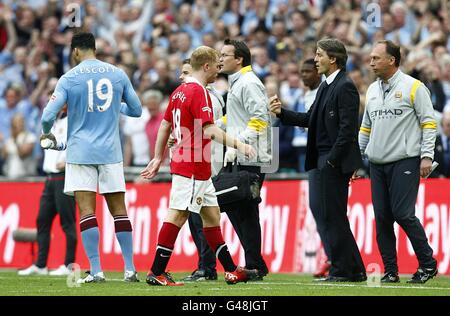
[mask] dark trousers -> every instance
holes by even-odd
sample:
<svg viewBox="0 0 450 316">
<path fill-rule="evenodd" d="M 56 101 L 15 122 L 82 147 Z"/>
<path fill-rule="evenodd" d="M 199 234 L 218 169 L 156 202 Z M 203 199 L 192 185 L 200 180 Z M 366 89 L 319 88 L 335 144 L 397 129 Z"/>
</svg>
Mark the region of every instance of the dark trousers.
<svg viewBox="0 0 450 316">
<path fill-rule="evenodd" d="M 258 199 L 247 202 L 241 204 L 233 210 L 226 213 L 231 222 L 236 232 L 243 247 L 245 255 L 246 268 L 251 269 L 258 269 L 261 275 L 265 275 L 269 272 L 261 253 L 261 230 L 258 204 L 262 200 Z M 259 167 L 251 166 L 238 166 L 238 170 L 248 170 L 246 171 L 257 173 L 259 177 L 260 186 L 261 188 L 264 180 L 265 174 L 261 173 Z"/>
<path fill-rule="evenodd" d="M 417 197 L 420 179 L 420 157 L 415 157 L 381 165 L 370 163 L 371 188 L 376 224 L 376 233 L 379 250 L 381 254 L 384 266 L 386 272 L 398 272 L 396 245 L 396 238 L 394 232 L 394 222 L 397 222 L 407 235 L 412 245 L 418 260 L 420 266 L 427 268 L 436 266 L 436 261 L 432 258 L 433 253 L 432 248 L 429 246 L 425 232 L 419 220 L 415 215 L 415 204 Z"/>
<path fill-rule="evenodd" d="M 60 174 L 54 174 L 48 177 L 45 183 L 45 187 L 40 199 L 40 206 L 37 221 L 37 227 L 38 257 L 36 265 L 41 268 L 46 266 L 47 262 L 50 244 L 50 234 L 53 221 L 56 215 L 60 214 L 60 222 L 63 230 L 66 236 L 66 252 L 64 264 L 67 265 L 75 262 L 75 256 L 77 240 L 75 218 L 75 201 L 74 197 L 63 194 L 64 184 L 64 173 Z"/>
<path fill-rule="evenodd" d="M 330 248 L 331 260 L 330 276 L 353 278 L 361 274 L 365 274 L 365 267 L 363 262 L 357 245 L 351 230 L 347 215 L 348 189 L 349 181 L 351 177 L 351 173 L 343 174 L 339 168 L 334 168 L 326 163 L 327 155 L 319 156 L 318 165 L 320 180 L 319 192 L 321 209 L 325 212 L 325 229 Z"/>
<path fill-rule="evenodd" d="M 320 171 L 317 169 L 313 169 L 308 171 L 309 193 L 309 205 L 316 224 L 317 231 L 321 239 L 324 249 L 325 253 L 329 261 L 331 258 L 331 251 L 326 230 L 325 215 L 325 211 L 321 208 L 320 185 Z"/>
<path fill-rule="evenodd" d="M 198 270 L 202 270 L 207 272 L 216 270 L 216 258 L 214 253 L 211 249 L 207 241 L 203 232 L 203 223 L 200 215 L 195 213 L 191 212 L 188 219 L 190 231 L 197 249 L 199 259 L 198 264 Z"/>
</svg>

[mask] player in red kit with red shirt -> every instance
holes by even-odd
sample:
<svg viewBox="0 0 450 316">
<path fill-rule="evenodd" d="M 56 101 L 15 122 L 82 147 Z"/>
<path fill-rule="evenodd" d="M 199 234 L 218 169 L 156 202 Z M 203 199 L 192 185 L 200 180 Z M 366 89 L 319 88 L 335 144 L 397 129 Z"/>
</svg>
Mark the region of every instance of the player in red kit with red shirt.
<svg viewBox="0 0 450 316">
<path fill-rule="evenodd" d="M 172 94 L 163 120 L 158 133 L 155 150 L 155 157 L 141 173 L 143 178 L 150 179 L 154 177 L 159 169 L 167 142 L 172 129 L 176 143 L 173 150 L 171 165 L 172 183 L 170 195 L 169 210 L 158 236 L 158 243 L 153 263 L 146 280 L 149 285 L 175 286 L 183 284 L 176 281 L 165 271 L 180 229 L 188 219 L 190 212 L 199 213 L 202 218 L 204 234 L 209 245 L 224 268 L 226 283 L 231 284 L 245 281 L 257 274 L 257 270 L 248 270 L 235 265 L 222 236 L 220 225 L 220 213 L 214 187 L 211 180 L 211 166 L 210 139 L 236 149 L 251 159 L 256 155 L 254 148 L 239 141 L 229 136 L 214 124 L 211 99 L 205 88 L 207 84 L 214 82 L 219 71 L 218 62 L 219 57 L 217 51 L 204 45 L 194 51 L 191 56 L 192 76 L 187 78 Z"/>
</svg>

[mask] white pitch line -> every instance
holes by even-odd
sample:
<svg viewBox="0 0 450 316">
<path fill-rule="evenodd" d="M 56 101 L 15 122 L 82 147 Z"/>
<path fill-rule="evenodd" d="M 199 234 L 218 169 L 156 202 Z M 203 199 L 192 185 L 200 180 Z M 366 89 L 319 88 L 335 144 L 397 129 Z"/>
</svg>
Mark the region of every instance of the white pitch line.
<svg viewBox="0 0 450 316">
<path fill-rule="evenodd" d="M 252 282 L 247 284 L 247 286 L 251 284 L 263 286 L 278 285 L 292 285 L 307 286 L 311 286 L 316 287 L 314 286 L 337 287 L 348 287 L 371 288 L 389 288 L 398 289 L 396 288 L 403 289 L 422 289 L 443 290 L 450 290 L 450 287 L 447 288 L 443 287 L 436 287 L 414 286 L 415 285 L 409 286 L 396 286 L 382 285 L 378 287 L 377 286 L 373 286 L 350 284 L 337 284 L 315 283 L 288 282 L 272 282 Z M 110 281 L 119 282 L 123 282 L 123 279 L 112 279 L 106 278 L 106 282 Z M 194 284 L 198 284 L 193 282 L 186 282 L 183 284 L 187 285 Z M 224 289 L 215 287 L 208 290 L 219 290 Z M 243 289 L 241 286 L 235 288 Z M 262 287 L 259 289 L 264 289 L 267 287 Z M 271 287 L 267 289 L 272 289 Z"/>
<path fill-rule="evenodd" d="M 319 283 L 321 284 L 307 283 L 308 284 L 302 283 L 305 285 L 321 286 L 330 287 L 351 287 L 368 288 L 372 289 L 373 288 L 378 288 L 382 289 L 382 288 L 403 289 L 414 289 L 435 290 L 450 290 L 450 287 L 429 287 L 413 285 L 409 286 L 393 286 L 388 285 L 372 286 L 365 285 L 345 284 L 327 284 Z"/>
<path fill-rule="evenodd" d="M 387 285 L 375 286 L 371 286 L 359 284 L 360 285 L 354 284 L 341 284 L 319 283 L 313 283 L 291 282 L 273 282 L 267 281 L 269 282 L 251 282 L 251 284 L 260 285 L 290 285 L 309 286 L 342 287 L 348 287 L 371 288 L 389 288 L 398 289 L 396 288 L 403 289 L 421 289 L 444 290 L 450 290 L 450 287 L 430 287 L 413 285 L 409 286 L 400 286 L 402 285 L 397 286 Z"/>
</svg>

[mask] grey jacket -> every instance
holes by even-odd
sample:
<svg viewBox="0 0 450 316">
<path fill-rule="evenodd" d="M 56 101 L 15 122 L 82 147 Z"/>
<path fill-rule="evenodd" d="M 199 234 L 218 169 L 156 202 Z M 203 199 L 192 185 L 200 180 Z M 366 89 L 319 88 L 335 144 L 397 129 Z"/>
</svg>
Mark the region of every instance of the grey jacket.
<svg viewBox="0 0 450 316">
<path fill-rule="evenodd" d="M 269 100 L 264 85 L 252 71 L 251 66 L 243 67 L 240 71 L 229 76 L 229 84 L 230 88 L 228 93 L 226 106 L 227 114 L 221 121 L 221 127 L 225 126 L 227 133 L 232 136 L 237 137 L 240 141 L 253 145 L 257 152 L 257 158 L 249 161 L 242 155 L 238 153 L 238 163 L 245 165 L 254 165 L 265 166 L 270 164 L 272 159 L 272 143 L 271 118 L 269 110 Z"/>
<path fill-rule="evenodd" d="M 380 78 L 371 84 L 367 90 L 365 111 L 359 134 L 359 143 L 361 152 L 367 155 L 369 161 L 378 164 L 385 164 L 412 157 L 428 157 L 433 159 L 437 125 L 429 91 L 420 81 L 398 70 L 388 81 L 387 89 L 383 90 Z"/>
</svg>

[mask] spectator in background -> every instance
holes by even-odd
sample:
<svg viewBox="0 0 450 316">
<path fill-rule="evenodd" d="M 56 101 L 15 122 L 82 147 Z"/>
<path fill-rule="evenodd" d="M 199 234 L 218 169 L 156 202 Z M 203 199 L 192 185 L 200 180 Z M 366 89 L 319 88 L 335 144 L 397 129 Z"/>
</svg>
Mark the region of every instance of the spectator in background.
<svg viewBox="0 0 450 316">
<path fill-rule="evenodd" d="M 191 38 L 189 34 L 190 33 L 184 32 L 179 32 L 177 38 L 178 53 L 180 60 L 184 60 L 190 57 L 192 53 L 193 49 L 191 48 L 193 47 Z"/>
<path fill-rule="evenodd" d="M 251 1 L 247 2 L 248 6 L 245 11 L 241 27 L 241 31 L 243 35 L 247 36 L 251 34 L 257 27 L 260 23 L 264 23 L 264 24 L 268 29 L 273 28 L 271 19 L 271 15 L 268 11 L 268 6 L 269 0 L 260 0 L 258 1 Z"/>
<path fill-rule="evenodd" d="M 224 22 L 226 26 L 232 25 L 236 25 L 240 26 L 241 25 L 243 20 L 243 16 L 241 13 L 240 8 L 241 4 L 240 0 L 229 0 L 228 2 L 227 0 L 226 10 L 223 14 L 220 19 Z"/>
<path fill-rule="evenodd" d="M 157 90 L 148 90 L 143 94 L 142 98 L 143 102 L 143 106 L 149 114 L 149 118 L 145 125 L 145 131 L 147 139 L 149 146 L 149 150 L 150 160 L 154 158 L 155 152 L 155 147 L 158 130 L 162 120 L 164 117 L 164 113 L 162 109 L 163 96 L 161 92 Z M 165 161 L 167 157 L 167 152 L 164 158 Z M 166 164 L 168 162 L 162 161 Z"/>
<path fill-rule="evenodd" d="M 272 61 L 276 59 L 276 48 L 275 44 L 270 41 L 269 40 L 270 32 L 265 26 L 263 23 L 260 23 L 253 33 L 251 37 L 251 41 L 250 44 L 254 47 L 260 47 L 267 51 L 268 55 L 268 56 Z"/>
<path fill-rule="evenodd" d="M 30 132 L 35 132 L 36 130 L 37 122 L 39 114 L 39 110 L 31 104 L 27 98 L 23 98 L 23 86 L 20 84 L 11 84 L 6 90 L 3 98 L 0 98 L 0 134 L 2 134 L 4 139 L 9 138 L 13 116 L 18 113 L 22 114 L 22 118 L 25 122 L 24 130 L 25 129 Z"/>
<path fill-rule="evenodd" d="M 3 40 L 5 37 L 1 36 L 1 31 L 4 31 L 6 36 L 6 40 L 4 45 L 0 51 L 0 95 L 2 95 L 5 89 L 10 82 L 21 81 L 22 79 L 21 73 L 17 73 L 10 65 L 13 61 L 13 57 L 12 55 L 15 47 L 17 43 L 17 37 L 15 29 L 13 22 L 13 13 L 10 9 L 6 8 L 1 8 L 0 13 L 0 36 Z"/>
<path fill-rule="evenodd" d="M 438 61 L 440 66 L 442 70 L 442 80 L 443 88 L 445 95 L 446 99 L 445 104 L 446 104 L 450 103 L 450 54 L 446 54 L 441 57 L 443 58 Z"/>
<path fill-rule="evenodd" d="M 349 77 L 351 78 L 355 85 L 359 93 L 360 99 L 359 110 L 359 114 L 360 122 L 361 122 L 363 114 L 364 114 L 365 100 L 366 97 L 364 93 L 368 90 L 367 89 L 368 85 L 366 83 L 360 70 L 359 69 L 355 69 L 349 72 Z"/>
<path fill-rule="evenodd" d="M 213 31 L 213 25 L 210 19 L 206 16 L 204 12 L 202 13 L 199 9 L 194 9 L 190 17 L 190 23 L 184 26 L 183 30 L 189 34 L 190 38 L 191 47 L 199 47 L 202 43 L 202 36 L 205 34 Z"/>
<path fill-rule="evenodd" d="M 441 112 L 443 111 L 445 104 L 446 98 L 443 87 L 442 81 L 440 80 L 441 74 L 441 70 L 438 65 L 437 61 L 436 61 L 429 57 L 430 58 L 423 58 L 422 61 L 418 62 L 414 70 L 412 71 L 411 76 L 417 78 L 423 82 L 425 86 L 430 90 L 433 107 L 436 111 Z"/>
<path fill-rule="evenodd" d="M 411 43 L 412 35 L 414 34 L 416 22 L 414 17 L 407 5 L 401 1 L 396 1 L 391 5 L 390 10 L 391 15 L 393 19 L 394 26 L 392 31 L 386 34 L 386 39 L 394 41 L 404 46 L 409 46 Z"/>
<path fill-rule="evenodd" d="M 292 63 L 292 70 L 288 70 L 286 74 L 286 80 L 280 84 L 280 95 L 281 99 L 287 108 L 291 110 L 295 110 L 299 102 L 302 102 L 301 98 L 304 92 L 301 86 L 300 77 L 298 70 L 298 65 Z M 289 69 L 288 66 L 284 69 Z"/>
<path fill-rule="evenodd" d="M 153 62 L 151 54 L 147 52 L 143 52 L 138 56 L 137 61 L 137 69 L 134 71 L 132 81 L 135 86 L 139 86 L 139 84 L 143 78 L 144 75 L 149 73 L 153 66 Z"/>
<path fill-rule="evenodd" d="M 203 34 L 202 39 L 202 44 L 203 46 L 207 46 L 213 48 L 214 48 L 217 42 L 217 40 L 216 35 L 212 32 L 207 33 Z"/>
<path fill-rule="evenodd" d="M 253 57 L 254 55 L 254 61 L 252 64 L 252 68 L 255 73 L 260 80 L 264 81 L 265 77 L 267 77 L 270 73 L 270 68 L 269 66 L 270 60 L 268 56 L 268 52 L 265 49 L 257 47 L 252 52 Z"/>
<path fill-rule="evenodd" d="M 18 85 L 23 85 L 25 81 L 26 77 L 23 76 L 27 74 L 27 51 L 26 47 L 20 46 L 14 49 L 13 59 L 11 61 L 11 57 L 8 53 L 6 56 L 5 64 L 2 70 L 0 70 L 0 95 L 3 95 L 5 92 L 7 87 L 13 84 Z"/>
<path fill-rule="evenodd" d="M 16 17 L 15 26 L 16 32 L 18 39 L 18 46 L 24 46 L 28 45 L 32 38 L 33 33 L 38 32 L 36 28 L 36 16 L 34 11 L 30 7 L 24 6 L 19 6 L 16 12 Z"/>
<path fill-rule="evenodd" d="M 311 19 L 307 11 L 295 10 L 290 13 L 289 16 L 290 27 L 289 28 L 290 38 L 291 36 L 297 45 L 301 45 L 305 42 L 310 41 L 315 39 L 315 32 L 313 28 L 311 23 Z"/>
<path fill-rule="evenodd" d="M 274 56 L 270 56 L 275 60 L 280 61 L 279 56 L 279 54 L 284 53 L 283 49 L 285 48 L 286 44 L 284 41 L 286 34 L 286 26 L 284 22 L 279 20 L 275 21 L 274 20 L 271 31 L 271 35 L 269 38 L 269 44 L 276 48 Z"/>
<path fill-rule="evenodd" d="M 301 90 L 301 94 L 298 98 L 294 107 L 286 109 L 294 110 L 297 112 L 304 113 L 308 112 L 311 106 L 314 101 L 317 90 L 321 81 L 321 77 L 318 73 L 313 59 L 307 59 L 302 63 L 300 73 L 303 84 L 308 90 Z M 299 127 L 295 127 L 294 137 L 292 141 L 292 145 L 297 151 L 297 157 L 298 169 L 301 173 L 306 171 L 304 166 L 306 154 L 307 132 L 305 128 Z"/>
<path fill-rule="evenodd" d="M 285 126 L 281 124 L 278 119 L 274 119 L 273 126 L 278 128 L 279 140 L 279 167 L 278 172 L 298 172 L 298 161 L 296 148 L 292 144 L 295 131 L 293 126 Z M 278 84 L 276 80 L 267 80 L 265 84 L 266 89 L 268 97 L 280 94 Z"/>
<path fill-rule="evenodd" d="M 35 144 L 37 140 L 36 136 L 32 133 L 28 132 L 25 127 L 25 120 L 23 114 L 17 113 L 12 117 L 11 126 L 11 132 L 9 137 L 6 141 L 2 151 L 2 156 L 5 161 L 3 168 L 4 175 L 11 179 L 16 179 L 27 176 L 31 176 L 36 174 L 36 161 L 34 160 L 32 155 Z"/>
<path fill-rule="evenodd" d="M 146 129 L 147 124 L 150 119 L 151 115 L 147 106 L 144 106 L 147 101 L 148 103 L 147 91 L 142 95 L 141 100 L 143 106 L 142 108 L 142 113 L 140 117 L 121 116 L 124 121 L 123 126 L 123 132 L 125 136 L 124 149 L 124 160 L 123 162 L 124 166 L 146 166 L 150 160 L 150 147 Z"/>
<path fill-rule="evenodd" d="M 449 110 L 443 112 L 441 123 L 442 132 L 436 137 L 435 152 L 434 157 L 435 161 L 439 163 L 439 165 L 430 177 L 441 177 L 450 178 L 450 107 Z"/>
<path fill-rule="evenodd" d="M 177 88 L 178 84 L 170 75 L 170 70 L 168 62 L 164 59 L 159 59 L 155 64 L 155 69 L 158 76 L 157 81 L 151 85 L 151 89 L 155 89 L 160 91 L 166 98 Z"/>
</svg>

